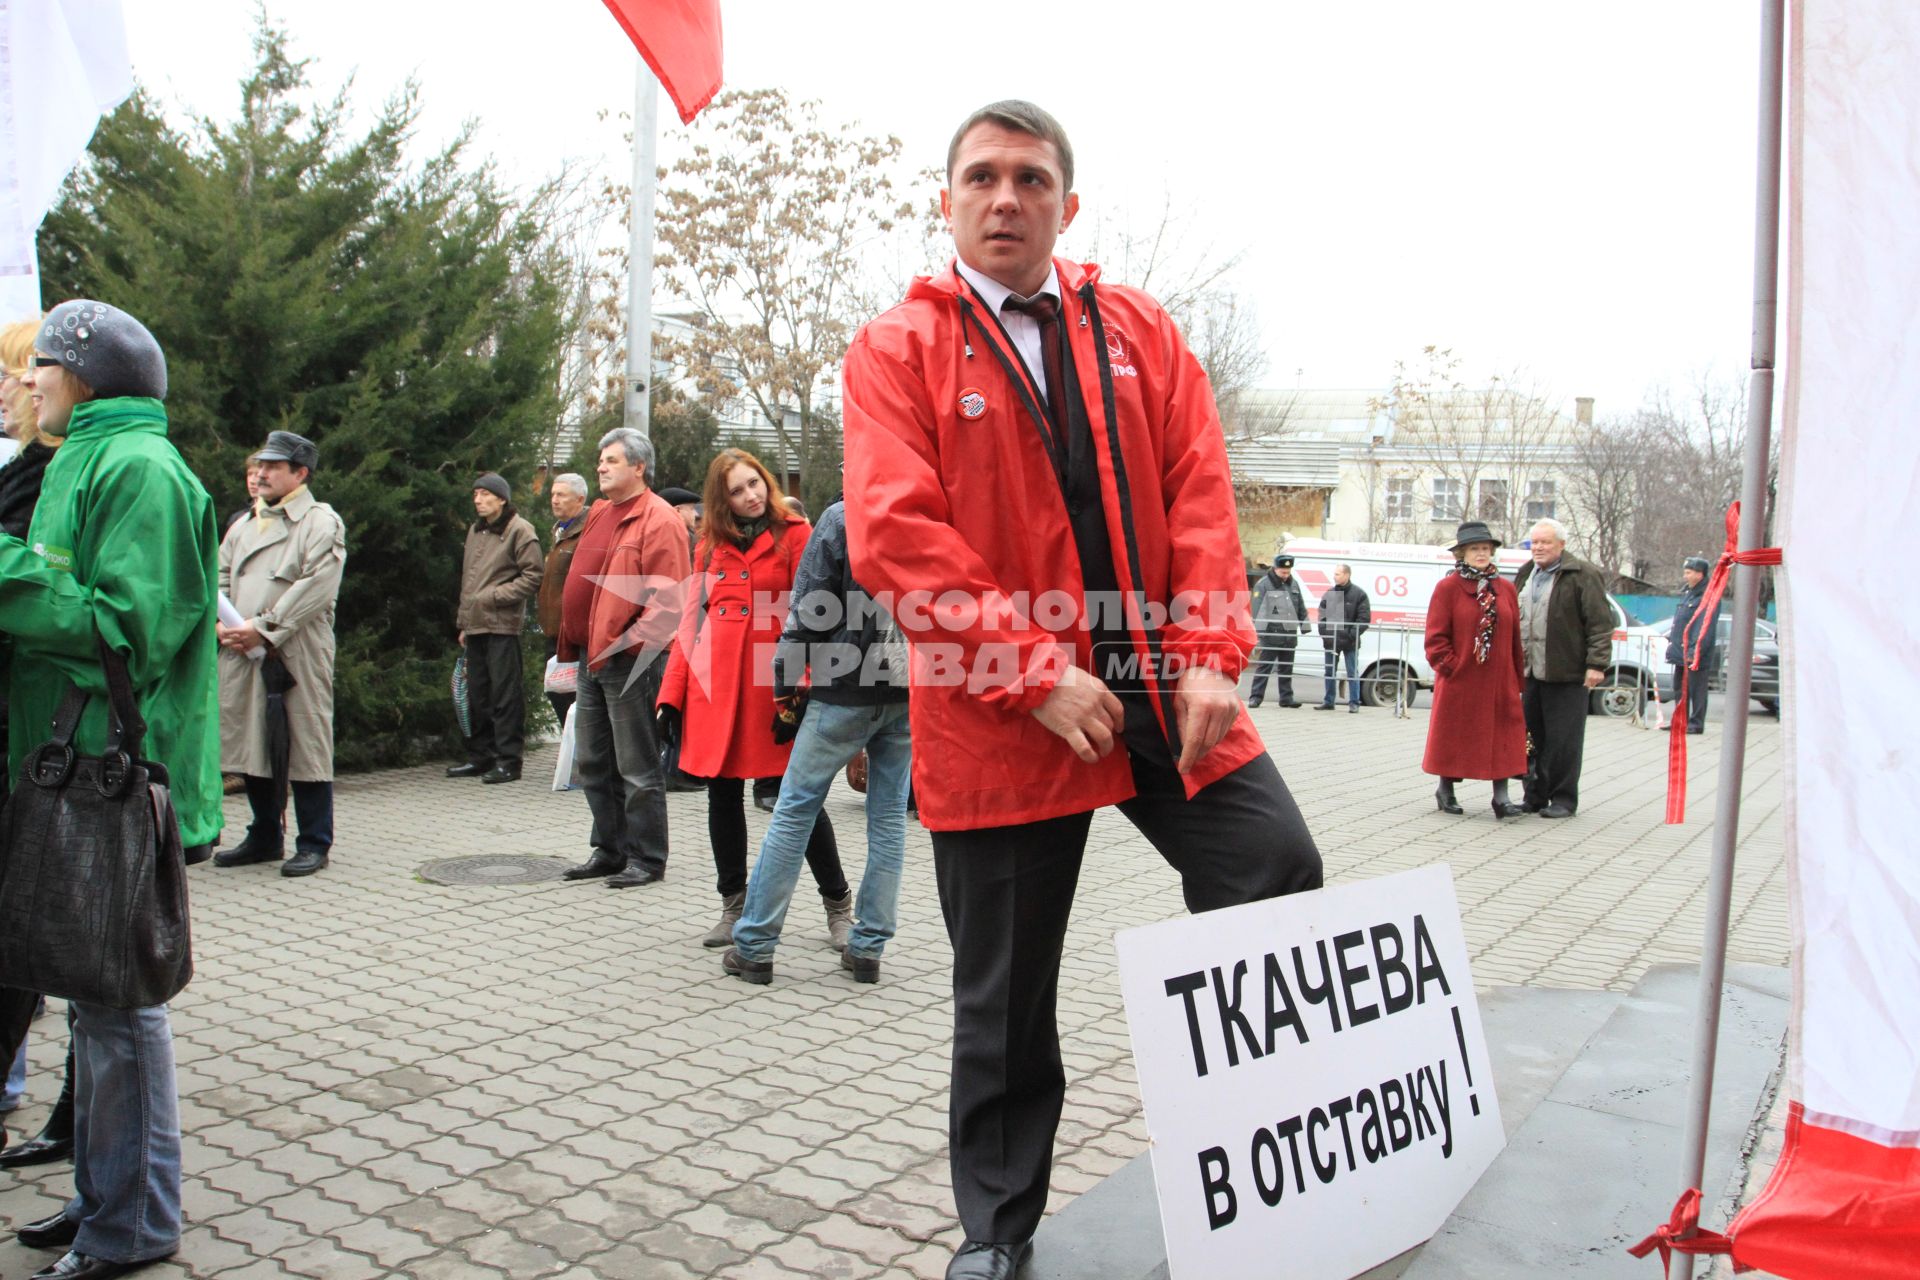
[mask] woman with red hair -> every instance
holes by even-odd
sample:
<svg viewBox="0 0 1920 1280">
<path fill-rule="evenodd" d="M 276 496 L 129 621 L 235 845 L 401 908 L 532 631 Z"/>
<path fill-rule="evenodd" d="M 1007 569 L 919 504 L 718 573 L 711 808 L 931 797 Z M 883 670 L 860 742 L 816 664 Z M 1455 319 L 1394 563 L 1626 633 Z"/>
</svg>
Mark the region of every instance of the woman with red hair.
<svg viewBox="0 0 1920 1280">
<path fill-rule="evenodd" d="M 702 521 L 694 556 L 697 589 L 676 636 L 657 703 L 665 732 L 680 732 L 680 769 L 707 782 L 709 830 L 722 905 L 721 919 L 703 940 L 708 947 L 730 946 L 748 883 L 744 781 L 784 774 L 792 737 L 776 743 L 773 654 L 785 622 L 793 576 L 811 533 L 811 524 L 787 507 L 779 482 L 753 454 L 729 448 L 711 463 L 704 484 Z M 830 932 L 837 918 L 851 924 L 853 899 L 840 865 L 832 823 L 822 811 L 805 852 L 825 905 Z"/>
</svg>

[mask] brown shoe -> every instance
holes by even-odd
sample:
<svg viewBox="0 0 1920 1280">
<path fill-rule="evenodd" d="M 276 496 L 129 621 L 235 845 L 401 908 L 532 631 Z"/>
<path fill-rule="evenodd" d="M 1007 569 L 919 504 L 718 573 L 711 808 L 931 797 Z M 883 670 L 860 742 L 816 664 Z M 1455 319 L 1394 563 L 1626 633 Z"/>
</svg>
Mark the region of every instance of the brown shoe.
<svg viewBox="0 0 1920 1280">
<path fill-rule="evenodd" d="M 703 945 L 712 948 L 732 946 L 733 938 L 733 926 L 742 917 L 745 891 L 723 897 L 723 908 L 719 921 L 703 940 Z"/>
<path fill-rule="evenodd" d="M 847 951 L 842 951 L 840 967 L 852 975 L 855 981 L 861 983 L 875 983 L 879 980 L 881 963 L 878 958 L 861 957 Z"/>
</svg>

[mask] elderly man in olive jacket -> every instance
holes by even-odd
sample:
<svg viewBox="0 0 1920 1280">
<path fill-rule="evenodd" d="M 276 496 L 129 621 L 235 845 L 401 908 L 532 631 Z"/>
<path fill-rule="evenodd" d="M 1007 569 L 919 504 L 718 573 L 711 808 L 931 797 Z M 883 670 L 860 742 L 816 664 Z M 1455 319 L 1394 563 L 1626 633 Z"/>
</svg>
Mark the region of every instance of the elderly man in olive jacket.
<svg viewBox="0 0 1920 1280">
<path fill-rule="evenodd" d="M 1557 520 L 1539 520 L 1528 533 L 1533 560 L 1516 575 L 1524 665 L 1523 709 L 1532 747 L 1532 770 L 1526 781 L 1525 808 L 1547 818 L 1566 818 L 1576 812 L 1590 690 L 1602 683 L 1611 660 L 1613 615 L 1600 570 L 1566 552 L 1566 530 Z"/>
<path fill-rule="evenodd" d="M 544 558 L 538 536 L 530 523 L 513 510 L 509 485 L 499 474 L 486 473 L 474 482 L 473 499 L 477 517 L 466 540 L 457 622 L 460 642 L 465 648 L 470 731 L 468 737 L 469 762 L 446 770 L 451 778 L 480 777 L 485 783 L 505 783 L 521 778 L 525 713 L 520 640 L 528 602 L 535 597 L 543 577 Z"/>
<path fill-rule="evenodd" d="M 273 431 L 258 455 L 252 477 L 262 503 L 230 526 L 219 550 L 220 586 L 243 622 L 219 628 L 222 770 L 244 776 L 253 819 L 244 840 L 214 856 L 217 867 L 280 861 L 284 856 L 282 783 L 290 781 L 297 826 L 295 857 L 280 868 L 283 876 L 309 875 L 327 866 L 333 839 L 333 681 L 335 662 L 335 609 L 346 558 L 344 526 L 336 511 L 314 497 L 308 484 L 319 459 L 315 444 L 293 432 Z M 285 716 L 288 744 L 287 761 L 276 761 L 270 746 L 269 717 Z M 277 708 L 270 706 L 270 691 L 282 673 L 291 683 Z"/>
</svg>

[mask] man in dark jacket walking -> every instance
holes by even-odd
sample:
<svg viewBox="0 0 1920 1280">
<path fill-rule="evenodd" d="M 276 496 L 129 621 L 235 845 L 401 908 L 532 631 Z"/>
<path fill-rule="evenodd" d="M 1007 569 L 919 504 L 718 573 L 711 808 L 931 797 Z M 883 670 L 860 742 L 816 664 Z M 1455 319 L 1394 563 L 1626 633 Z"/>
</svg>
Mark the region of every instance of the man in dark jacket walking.
<svg viewBox="0 0 1920 1280">
<path fill-rule="evenodd" d="M 1684 588 L 1678 600 L 1670 628 L 1666 660 L 1674 666 L 1674 695 L 1678 696 L 1685 666 L 1687 734 L 1703 734 L 1710 679 L 1719 666 L 1718 625 L 1722 606 L 1717 602 L 1712 616 L 1702 622 L 1697 616 L 1703 602 L 1710 565 L 1703 557 L 1688 557 L 1683 568 Z"/>
<path fill-rule="evenodd" d="M 1325 649 L 1325 697 L 1316 709 L 1335 710 L 1337 699 L 1336 661 L 1344 663 L 1350 713 L 1357 713 L 1360 707 L 1361 689 L 1357 666 L 1357 651 L 1360 640 L 1370 625 L 1370 601 L 1366 592 L 1351 580 L 1351 565 L 1341 564 L 1335 568 L 1335 585 L 1324 594 L 1319 603 L 1318 631 Z"/>
<path fill-rule="evenodd" d="M 829 930 L 844 969 L 859 983 L 878 981 L 882 950 L 894 934 L 911 766 L 906 645 L 893 621 L 852 576 L 847 551 L 844 504 L 837 500 L 823 512 L 795 572 L 791 607 L 775 657 L 775 693 L 782 717 L 802 709 L 798 694 L 810 671 L 811 683 L 789 763 L 734 934 L 734 946 L 722 956 L 723 969 L 752 983 L 771 981 L 772 959 L 818 812 L 837 773 L 864 749 L 869 760 L 867 793 L 868 855 L 857 902 L 829 903 Z"/>
<path fill-rule="evenodd" d="M 505 783 L 521 778 L 525 712 L 520 641 L 528 601 L 535 597 L 544 573 L 543 558 L 537 532 L 510 504 L 511 490 L 505 478 L 489 472 L 475 480 L 473 497 L 477 517 L 466 538 L 458 621 L 460 644 L 465 648 L 470 727 L 468 739 L 469 763 L 447 769 L 449 778 L 480 777 L 485 783 Z"/>
<path fill-rule="evenodd" d="M 1298 706 L 1293 689 L 1293 667 L 1298 635 L 1305 633 L 1307 614 L 1300 586 L 1293 578 L 1293 556 L 1277 556 L 1270 570 L 1254 588 L 1252 611 L 1258 640 L 1248 706 L 1255 709 L 1262 704 L 1270 674 L 1276 680 L 1279 706 L 1290 708 Z"/>
<path fill-rule="evenodd" d="M 1566 818 L 1576 812 L 1589 693 L 1602 682 L 1611 659 L 1612 613 L 1598 568 L 1566 553 L 1566 530 L 1556 519 L 1538 521 L 1528 533 L 1533 563 L 1523 566 L 1517 577 L 1525 675 L 1522 703 L 1533 751 L 1524 807 L 1547 818 Z"/>
</svg>

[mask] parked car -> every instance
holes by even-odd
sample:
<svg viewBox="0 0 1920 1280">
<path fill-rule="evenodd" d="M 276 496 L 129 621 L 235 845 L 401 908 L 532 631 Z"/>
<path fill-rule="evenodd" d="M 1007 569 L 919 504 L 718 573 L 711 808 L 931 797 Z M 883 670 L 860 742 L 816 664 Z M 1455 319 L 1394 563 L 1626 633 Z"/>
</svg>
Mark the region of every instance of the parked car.
<svg viewBox="0 0 1920 1280">
<path fill-rule="evenodd" d="M 1650 697 L 1656 688 L 1663 701 L 1671 703 L 1677 698 L 1676 671 L 1666 657 L 1672 619 L 1670 618 L 1645 626 L 1629 628 L 1628 645 L 1644 656 L 1633 665 L 1645 668 L 1648 677 L 1646 695 Z M 1779 714 L 1781 673 L 1778 634 L 1774 624 L 1756 619 L 1750 695 L 1770 714 Z M 1715 692 L 1725 691 L 1726 661 L 1731 642 L 1731 619 L 1724 610 L 1718 622 L 1717 662 L 1709 675 L 1709 689 Z M 1631 700 L 1626 711 L 1608 709 L 1609 714 L 1630 714 Z"/>
</svg>

